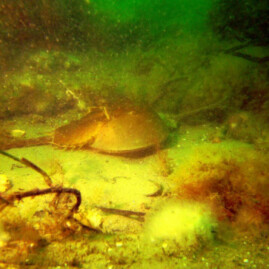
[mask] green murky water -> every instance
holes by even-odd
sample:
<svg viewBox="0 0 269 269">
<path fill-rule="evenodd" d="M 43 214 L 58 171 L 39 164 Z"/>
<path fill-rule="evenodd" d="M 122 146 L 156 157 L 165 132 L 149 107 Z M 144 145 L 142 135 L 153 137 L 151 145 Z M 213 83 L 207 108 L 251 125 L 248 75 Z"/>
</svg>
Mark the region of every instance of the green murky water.
<svg viewBox="0 0 269 269">
<path fill-rule="evenodd" d="M 0 154 L 0 268 L 157 268 L 268 268 L 269 236 L 268 232 L 269 214 L 269 115 L 269 6 L 267 1 L 223 0 L 155 0 L 151 1 L 127 0 L 114 1 L 94 0 L 0 0 L 0 149 L 8 152 Z"/>
</svg>

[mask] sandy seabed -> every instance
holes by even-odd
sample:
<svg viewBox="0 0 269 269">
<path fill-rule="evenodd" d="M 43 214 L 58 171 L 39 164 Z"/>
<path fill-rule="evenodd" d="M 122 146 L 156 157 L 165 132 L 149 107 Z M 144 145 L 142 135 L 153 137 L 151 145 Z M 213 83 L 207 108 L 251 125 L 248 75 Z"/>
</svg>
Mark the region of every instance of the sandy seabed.
<svg viewBox="0 0 269 269">
<path fill-rule="evenodd" d="M 54 212 L 51 206 L 53 195 L 47 195 L 26 199 L 4 209 L 1 214 L 5 224 L 1 233 L 0 268 L 163 268 L 269 268 L 269 242 L 268 225 L 260 223 L 251 222 L 247 228 L 235 222 L 219 221 L 213 238 L 197 238 L 187 246 L 177 239 L 178 234 L 163 238 L 153 239 L 149 237 L 152 216 L 166 201 L 183 199 L 178 191 L 190 172 L 193 168 L 193 177 L 197 177 L 195 167 L 200 163 L 216 164 L 223 159 L 241 161 L 245 158 L 257 159 L 260 154 L 252 145 L 232 140 L 225 140 L 212 143 L 211 138 L 216 126 L 205 125 L 196 127 L 181 126 L 177 142 L 170 147 L 158 153 L 142 158 L 128 158 L 101 154 L 88 150 L 61 150 L 48 145 L 36 147 L 9 150 L 8 152 L 18 157 L 27 158 L 46 171 L 52 179 L 54 184 L 77 189 L 82 193 L 82 204 L 76 217 L 84 227 L 76 223 L 60 223 L 56 221 L 60 211 Z M 47 188 L 41 176 L 31 169 L 0 155 L 0 173 L 6 175 L 13 187 L 8 192 Z M 97 207 L 102 207 L 146 213 L 145 218 L 141 220 L 135 216 L 125 216 L 104 212 Z M 17 128 L 23 128 L 31 137 L 48 130 L 46 125 L 30 126 L 17 122 Z M 75 202 L 69 197 L 59 203 Z M 89 231 L 89 227 L 100 232 Z"/>
</svg>

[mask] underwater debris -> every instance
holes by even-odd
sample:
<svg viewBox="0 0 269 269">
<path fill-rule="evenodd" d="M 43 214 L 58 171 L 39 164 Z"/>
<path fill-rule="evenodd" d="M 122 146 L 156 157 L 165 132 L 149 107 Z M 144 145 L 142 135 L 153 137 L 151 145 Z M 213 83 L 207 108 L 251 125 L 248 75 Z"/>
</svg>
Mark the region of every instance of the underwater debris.
<svg viewBox="0 0 269 269">
<path fill-rule="evenodd" d="M 19 138 L 25 136 L 26 132 L 23 130 L 17 129 L 15 129 L 11 131 L 11 136 L 14 138 Z"/>
<path fill-rule="evenodd" d="M 252 62 L 259 63 L 264 63 L 269 61 L 269 56 L 259 57 L 258 57 L 244 53 L 237 51 L 243 48 L 245 48 L 252 44 L 250 42 L 246 42 L 248 43 L 242 45 L 236 46 L 232 48 L 224 50 L 223 52 L 226 54 L 230 54 L 234 56 L 239 57 Z"/>
<path fill-rule="evenodd" d="M 97 207 L 97 208 L 106 213 L 114 214 L 119 215 L 125 216 L 125 217 L 137 219 L 137 220 L 142 222 L 144 221 L 144 217 L 146 213 L 145 212 L 141 212 L 128 210 L 123 210 L 111 208 L 101 207 Z"/>
<path fill-rule="evenodd" d="M 146 197 L 153 197 L 162 196 L 164 192 L 164 186 L 161 184 L 159 184 L 155 182 L 150 180 L 156 187 L 157 189 L 152 193 L 146 195 Z"/>
<path fill-rule="evenodd" d="M 72 100 L 74 100 L 79 111 L 85 111 L 87 108 L 85 101 L 83 100 L 76 94 L 70 89 L 67 86 L 62 80 L 59 80 L 59 82 L 66 90 L 65 92 L 67 97 Z"/>
<path fill-rule="evenodd" d="M 5 174 L 0 174 L 0 193 L 3 193 L 9 190 L 12 186 L 11 182 L 10 181 Z"/>
<path fill-rule="evenodd" d="M 2 204 L 0 208 L 0 212 L 1 211 L 7 206 L 14 204 L 15 201 L 19 201 L 23 199 L 29 197 L 33 197 L 48 194 L 54 193 L 58 195 L 66 193 L 67 194 L 71 194 L 75 196 L 76 198 L 76 202 L 70 210 L 70 217 L 74 212 L 78 211 L 79 207 L 81 203 L 81 196 L 80 192 L 76 189 L 70 188 L 66 188 L 59 186 L 53 186 L 51 178 L 49 177 L 47 173 L 37 166 L 30 161 L 24 158 L 20 159 L 10 154 L 3 151 L 0 151 L 0 155 L 1 154 L 16 161 L 21 163 L 31 168 L 43 176 L 45 183 L 51 188 L 41 189 L 34 189 L 29 191 L 8 193 L 1 193 L 0 196 Z"/>
<path fill-rule="evenodd" d="M 43 176 L 45 182 L 50 188 L 38 189 L 34 189 L 27 191 L 17 191 L 13 192 L 9 191 L 0 193 L 0 202 L 1 224 L 8 238 L 4 237 L 3 245 L 0 250 L 1 261 L 5 261 L 7 264 L 12 263 L 18 264 L 25 263 L 34 250 L 42 248 L 53 241 L 59 241 L 70 235 L 78 232 L 85 227 L 74 218 L 74 214 L 77 213 L 81 203 L 81 195 L 80 191 L 76 189 L 53 185 L 52 181 L 46 172 L 30 161 L 24 158 L 20 159 L 4 151 L 0 151 L 1 154 L 31 168 Z M 31 216 L 31 220 L 21 216 L 21 212 L 14 207 L 19 202 L 27 197 L 34 198 L 38 196 L 42 196 L 48 194 L 55 194 L 54 199 L 49 203 L 47 208 L 39 211 L 32 212 Z M 86 230 L 91 230 L 88 226 Z"/>
<path fill-rule="evenodd" d="M 79 190 L 72 188 L 68 188 L 60 186 L 54 186 L 51 179 L 46 172 L 30 161 L 24 158 L 20 159 L 6 152 L 0 150 L 0 154 L 1 154 L 18 162 L 29 167 L 37 172 L 42 175 L 45 182 L 49 187 L 45 189 L 34 189 L 27 191 L 8 193 L 0 193 L 0 212 L 4 210 L 8 206 L 12 206 L 15 201 L 19 201 L 25 198 L 30 197 L 35 198 L 33 197 L 49 194 L 56 194 L 55 199 L 51 203 L 52 207 L 61 223 L 65 222 L 65 228 L 72 230 L 73 229 L 79 229 L 77 226 L 98 232 L 102 231 L 100 227 L 93 227 L 92 223 L 82 213 L 78 211 L 82 201 L 81 194 Z M 143 222 L 146 213 L 133 211 L 102 207 L 95 207 L 105 213 L 122 216 L 134 219 Z M 69 206 L 70 201 L 64 197 L 60 198 L 62 194 L 69 194 L 73 195 L 76 199 L 75 203 L 71 201 L 74 205 Z M 51 226 L 59 224 L 58 222 L 52 223 L 54 220 L 51 219 L 54 213 L 47 216 L 45 210 L 41 215 L 48 218 Z M 46 238 L 47 236 L 46 231 L 41 231 L 48 228 L 42 226 L 49 226 L 45 223 L 43 224 L 38 224 L 37 230 L 45 234 Z M 60 206 L 59 203 L 64 203 L 64 205 Z M 63 235 L 58 233 L 58 237 Z M 60 202 L 60 199 L 65 200 Z M 37 212 L 38 216 L 40 214 Z"/>
</svg>

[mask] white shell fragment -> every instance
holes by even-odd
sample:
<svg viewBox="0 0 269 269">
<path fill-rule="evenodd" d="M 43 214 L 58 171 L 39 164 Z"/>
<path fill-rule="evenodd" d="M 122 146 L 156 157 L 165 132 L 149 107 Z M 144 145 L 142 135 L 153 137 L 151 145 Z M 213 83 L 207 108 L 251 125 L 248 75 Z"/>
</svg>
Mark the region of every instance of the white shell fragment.
<svg viewBox="0 0 269 269">
<path fill-rule="evenodd" d="M 5 174 L 0 174 L 0 193 L 7 192 L 5 191 L 9 190 L 12 186 L 11 182 L 10 182 Z"/>
<path fill-rule="evenodd" d="M 19 138 L 25 136 L 25 133 L 27 133 L 23 130 L 17 129 L 15 129 L 11 131 L 11 136 L 15 138 Z"/>
</svg>

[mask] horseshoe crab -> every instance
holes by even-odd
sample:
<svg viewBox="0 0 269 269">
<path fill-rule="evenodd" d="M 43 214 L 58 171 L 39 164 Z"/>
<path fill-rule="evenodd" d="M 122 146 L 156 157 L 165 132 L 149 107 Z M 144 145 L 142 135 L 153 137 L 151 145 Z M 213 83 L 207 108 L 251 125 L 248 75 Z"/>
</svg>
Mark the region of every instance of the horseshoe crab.
<svg viewBox="0 0 269 269">
<path fill-rule="evenodd" d="M 39 145 L 52 144 L 62 148 L 78 149 L 82 148 L 87 149 L 91 149 L 103 153 L 117 155 L 135 155 L 146 154 L 151 152 L 162 144 L 166 139 L 168 135 L 168 131 L 163 122 L 156 113 L 150 110 L 137 107 L 129 108 L 118 108 L 108 112 L 105 108 L 101 110 L 100 109 L 90 112 L 79 120 L 67 124 L 56 129 L 51 136 L 22 140 L 15 140 L 0 146 L 1 149 L 8 149 L 18 147 L 35 146 Z"/>
</svg>

